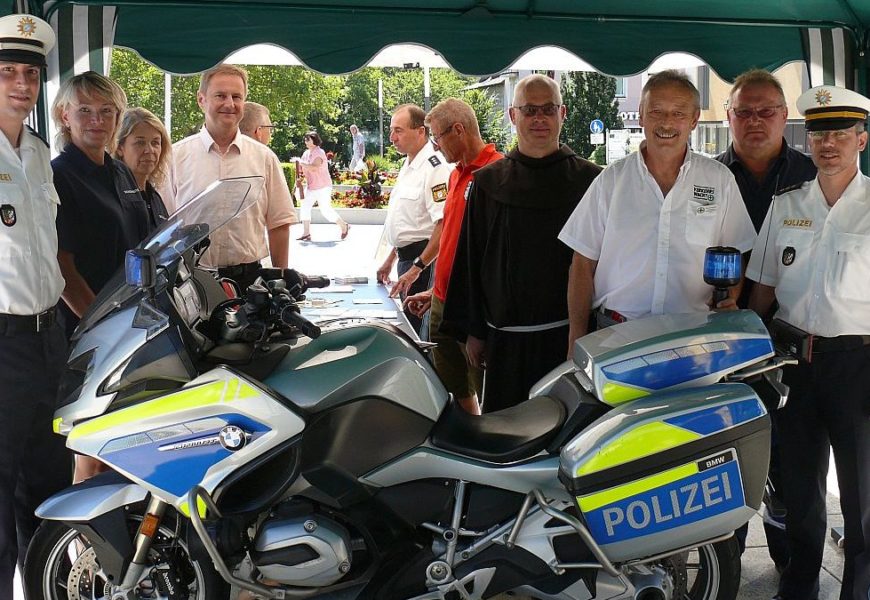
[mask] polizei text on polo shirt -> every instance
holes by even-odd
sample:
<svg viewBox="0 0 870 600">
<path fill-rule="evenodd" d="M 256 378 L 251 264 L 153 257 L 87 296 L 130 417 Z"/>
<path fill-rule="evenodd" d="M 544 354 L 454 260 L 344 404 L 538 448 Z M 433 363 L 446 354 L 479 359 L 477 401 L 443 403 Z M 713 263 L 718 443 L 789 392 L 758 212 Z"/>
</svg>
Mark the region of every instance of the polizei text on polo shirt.
<svg viewBox="0 0 870 600">
<path fill-rule="evenodd" d="M 738 463 L 729 451 L 697 462 L 698 471 L 692 475 L 612 503 L 590 512 L 586 516 L 593 534 L 599 542 L 610 543 L 647 535 L 697 522 L 735 509 L 745 505 Z"/>
</svg>

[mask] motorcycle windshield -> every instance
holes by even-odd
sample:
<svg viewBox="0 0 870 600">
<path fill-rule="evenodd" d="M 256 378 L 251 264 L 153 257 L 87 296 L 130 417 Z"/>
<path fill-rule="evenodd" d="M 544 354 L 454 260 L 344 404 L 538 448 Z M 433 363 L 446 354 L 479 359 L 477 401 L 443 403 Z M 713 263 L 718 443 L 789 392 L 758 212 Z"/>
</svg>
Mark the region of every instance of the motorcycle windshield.
<svg viewBox="0 0 870 600">
<path fill-rule="evenodd" d="M 154 256 L 159 271 L 179 259 L 181 255 L 195 246 L 217 230 L 238 218 L 256 202 L 264 177 L 245 177 L 220 180 L 215 182 L 172 214 L 153 234 L 139 244 L 138 248 L 149 250 Z M 126 285 L 123 266 L 101 291 L 78 325 L 73 340 L 117 309 L 137 303 L 146 296 L 146 292 L 138 288 Z"/>
</svg>

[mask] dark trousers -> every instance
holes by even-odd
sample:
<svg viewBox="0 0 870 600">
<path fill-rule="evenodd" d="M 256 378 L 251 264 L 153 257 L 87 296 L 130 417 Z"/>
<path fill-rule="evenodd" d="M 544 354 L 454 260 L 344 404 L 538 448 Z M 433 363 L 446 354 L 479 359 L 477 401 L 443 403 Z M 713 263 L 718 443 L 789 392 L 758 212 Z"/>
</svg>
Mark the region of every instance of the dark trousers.
<svg viewBox="0 0 870 600">
<path fill-rule="evenodd" d="M 566 342 L 568 338 L 568 325 L 547 330 L 531 332 L 509 332 L 490 328 L 486 342 L 482 409 L 484 413 L 490 413 L 514 406 L 528 399 L 531 387 L 550 371 L 566 360 Z"/>
<path fill-rule="evenodd" d="M 786 600 L 812 599 L 818 595 L 820 571 L 826 530 L 826 481 L 831 447 L 834 453 L 845 532 L 845 557 L 840 600 L 867 600 L 870 587 L 870 467 L 870 346 L 852 350 L 813 354 L 812 363 L 785 368 L 784 381 L 791 388 L 787 407 L 772 414 L 778 429 L 778 449 L 782 474 L 783 499 L 787 508 L 786 527 L 789 544 L 790 561 L 781 578 L 779 590 Z"/>
<path fill-rule="evenodd" d="M 428 240 L 422 240 L 397 249 L 398 260 L 397 265 L 397 274 L 399 278 L 413 266 L 413 262 L 428 244 Z M 410 287 L 407 293 L 402 295 L 402 301 L 407 296 L 428 290 L 431 286 L 435 265 L 434 261 L 420 273 L 418 278 Z M 428 331 L 428 320 L 416 316 L 406 310 L 404 312 L 411 326 L 417 333 L 421 340 L 425 341 L 429 340 Z M 423 326 L 425 320 L 425 329 Z"/>
<path fill-rule="evenodd" d="M 12 598 L 16 562 L 23 563 L 29 542 L 39 522 L 33 512 L 48 497 L 71 484 L 72 468 L 71 454 L 65 447 L 65 438 L 52 432 L 52 422 L 60 373 L 66 362 L 66 342 L 63 330 L 58 323 L 45 331 L 7 335 L 0 331 L 0 454 L 0 598 Z"/>
</svg>

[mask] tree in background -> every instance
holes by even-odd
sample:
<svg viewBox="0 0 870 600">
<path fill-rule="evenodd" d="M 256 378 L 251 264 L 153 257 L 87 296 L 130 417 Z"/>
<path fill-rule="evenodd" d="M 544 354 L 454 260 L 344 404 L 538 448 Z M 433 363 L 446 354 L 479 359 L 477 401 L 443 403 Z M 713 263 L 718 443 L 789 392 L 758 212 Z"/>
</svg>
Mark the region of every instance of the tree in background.
<svg viewBox="0 0 870 600">
<path fill-rule="evenodd" d="M 248 98 L 269 108 L 275 128 L 270 146 L 282 160 L 301 155 L 305 148 L 302 137 L 310 129 L 317 130 L 324 142 L 323 149 L 335 153 L 338 164 L 347 165 L 350 157 L 350 125 L 356 123 L 366 138 L 368 155 L 379 154 L 378 79 L 384 82 L 384 121 L 383 126 L 385 152 L 392 148 L 388 140 L 390 115 L 397 105 L 410 102 L 423 106 L 423 72 L 418 68 L 363 68 L 347 76 L 325 76 L 301 66 L 248 66 Z M 495 142 L 501 150 L 506 146 L 510 134 L 502 119 L 502 112 L 489 94 L 480 90 L 463 90 L 476 79 L 460 75 L 448 69 L 431 69 L 430 74 L 431 105 L 447 97 L 462 97 L 475 109 L 484 139 Z M 127 93 L 129 106 L 142 106 L 162 118 L 164 111 L 164 73 L 129 50 L 114 49 L 110 75 Z M 195 99 L 200 78 L 195 76 L 172 76 L 172 122 L 170 136 L 174 142 L 202 128 L 203 117 Z"/>
<path fill-rule="evenodd" d="M 563 102 L 567 108 L 567 117 L 562 130 L 564 141 L 580 156 L 589 157 L 595 148 L 590 142 L 590 134 L 589 125 L 592 120 L 599 119 L 603 121 L 605 130 L 623 128 L 623 123 L 619 115 L 619 106 L 616 97 L 616 82 L 615 78 L 597 73 L 581 72 L 569 72 L 562 77 L 561 88 Z"/>
</svg>

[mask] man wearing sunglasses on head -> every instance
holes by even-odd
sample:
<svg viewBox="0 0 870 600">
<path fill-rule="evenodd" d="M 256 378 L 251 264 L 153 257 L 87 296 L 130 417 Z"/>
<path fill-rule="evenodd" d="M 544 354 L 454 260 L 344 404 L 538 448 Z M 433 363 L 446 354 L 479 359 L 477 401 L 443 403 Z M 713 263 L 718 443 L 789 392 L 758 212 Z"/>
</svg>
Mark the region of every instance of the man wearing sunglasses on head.
<svg viewBox="0 0 870 600">
<path fill-rule="evenodd" d="M 558 143 L 566 112 L 557 83 L 543 75 L 531 75 L 518 82 L 509 115 L 517 130 L 517 147 L 503 159 L 475 171 L 447 294 L 444 318 L 467 334 L 466 349 L 471 366 L 484 368 L 483 412 L 487 413 L 510 407 L 528 399 L 530 387 L 564 359 L 564 339 L 568 331 L 566 295 L 571 252 L 556 240 L 560 229 L 601 168 L 577 156 L 569 147 Z"/>
</svg>

